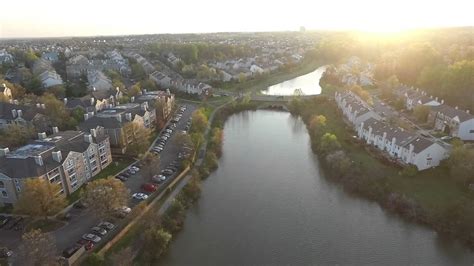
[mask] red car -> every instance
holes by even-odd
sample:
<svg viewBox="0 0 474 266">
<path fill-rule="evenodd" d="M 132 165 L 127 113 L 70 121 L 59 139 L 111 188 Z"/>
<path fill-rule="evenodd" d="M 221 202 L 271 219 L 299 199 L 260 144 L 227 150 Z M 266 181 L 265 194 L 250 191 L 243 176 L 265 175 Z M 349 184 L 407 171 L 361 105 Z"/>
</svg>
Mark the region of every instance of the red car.
<svg viewBox="0 0 474 266">
<path fill-rule="evenodd" d="M 94 247 L 94 245 L 92 241 L 84 240 L 85 239 L 80 239 L 77 243 L 78 245 L 86 247 L 85 248 L 85 250 L 89 251 L 90 250 Z"/>
<path fill-rule="evenodd" d="M 151 183 L 146 183 L 142 185 L 142 189 L 147 192 L 151 192 L 151 193 L 156 191 L 157 190 L 157 186 Z"/>
</svg>

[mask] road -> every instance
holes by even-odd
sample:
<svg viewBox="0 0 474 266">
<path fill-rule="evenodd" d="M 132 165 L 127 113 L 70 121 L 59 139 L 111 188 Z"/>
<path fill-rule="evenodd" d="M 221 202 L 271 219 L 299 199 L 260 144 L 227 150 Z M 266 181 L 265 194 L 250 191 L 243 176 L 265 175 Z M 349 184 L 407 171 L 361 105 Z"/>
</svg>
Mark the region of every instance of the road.
<svg viewBox="0 0 474 266">
<path fill-rule="evenodd" d="M 72 208 L 69 212 L 72 218 L 62 227 L 53 232 L 52 233 L 56 240 L 56 244 L 59 252 L 72 245 L 93 227 L 99 223 L 99 219 L 90 214 L 87 210 Z M 175 143 L 176 133 L 180 130 L 184 130 L 187 122 L 198 105 L 186 103 L 187 108 L 179 122 L 171 137 L 167 142 L 163 150 L 160 155 L 160 169 L 166 168 L 171 162 L 177 159 L 177 155 L 180 147 Z M 22 232 L 10 230 L 0 229 L 1 238 L 0 239 L 0 246 L 6 246 L 13 249 L 15 254 L 19 252 L 15 252 L 20 243 Z M 141 188 L 142 184 L 146 182 L 145 178 L 138 172 L 137 174 L 133 175 L 124 183 L 129 189 L 131 194 L 138 192 L 143 192 Z M 139 201 L 131 199 L 129 207 L 133 207 L 139 203 Z M 168 179 L 166 183 L 165 183 L 160 186 L 165 186 L 172 179 Z M 159 137 L 157 137 L 151 146 L 154 146 Z M 112 222 L 121 222 L 118 220 L 112 220 Z"/>
</svg>

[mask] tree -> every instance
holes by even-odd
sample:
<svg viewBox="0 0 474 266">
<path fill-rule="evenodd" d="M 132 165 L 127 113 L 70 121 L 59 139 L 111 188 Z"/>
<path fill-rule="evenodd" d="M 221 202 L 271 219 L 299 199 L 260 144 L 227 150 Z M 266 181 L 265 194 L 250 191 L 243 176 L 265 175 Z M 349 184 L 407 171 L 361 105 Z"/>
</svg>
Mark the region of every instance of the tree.
<svg viewBox="0 0 474 266">
<path fill-rule="evenodd" d="M 141 94 L 142 93 L 140 85 L 140 83 L 135 83 L 128 91 L 128 96 L 137 96 Z"/>
<path fill-rule="evenodd" d="M 414 107 L 413 113 L 417 120 L 421 123 L 426 123 L 430 112 L 430 107 L 425 105 L 418 105 Z"/>
<path fill-rule="evenodd" d="M 63 129 L 66 128 L 73 128 L 76 126 L 75 122 L 78 122 L 70 116 L 68 111 L 65 106 L 64 102 L 57 99 L 54 95 L 49 93 L 45 93 L 44 95 L 39 98 L 39 102 L 45 105 L 46 108 L 42 112 L 50 118 L 53 125 L 57 126 Z"/>
<path fill-rule="evenodd" d="M 238 76 L 238 80 L 240 84 L 241 83 L 245 82 L 247 78 L 246 77 L 244 73 L 240 73 Z"/>
<path fill-rule="evenodd" d="M 165 229 L 170 232 L 177 232 L 181 230 L 184 222 L 185 214 L 185 210 L 184 206 L 179 200 L 175 199 L 174 199 L 171 205 L 168 209 L 165 214 L 162 218 L 162 224 Z"/>
<path fill-rule="evenodd" d="M 460 142 L 454 142 L 452 151 L 448 160 L 451 175 L 450 176 L 462 182 L 474 182 L 474 149 L 469 149 Z"/>
<path fill-rule="evenodd" d="M 172 236 L 171 234 L 164 230 L 155 226 L 144 231 L 144 245 L 147 249 L 144 249 L 144 256 L 146 261 L 151 265 L 157 262 L 157 261 L 167 250 L 171 240 Z"/>
<path fill-rule="evenodd" d="M 87 184 L 85 188 L 82 192 L 82 197 L 84 202 L 90 206 L 89 210 L 93 212 L 95 216 L 103 219 L 111 217 L 119 207 L 126 206 L 129 200 L 129 191 L 127 187 L 120 181 L 111 176 L 105 179 L 99 179 L 91 182 Z"/>
<path fill-rule="evenodd" d="M 144 157 L 142 161 L 144 165 L 141 170 L 142 172 L 142 176 L 150 181 L 154 175 L 158 173 L 159 173 L 160 167 L 160 158 L 159 156 L 149 152 L 147 152 Z"/>
<path fill-rule="evenodd" d="M 329 133 L 325 133 L 321 138 L 320 146 L 320 150 L 324 153 L 327 154 L 340 148 L 340 143 L 339 143 L 337 138 L 336 135 Z"/>
<path fill-rule="evenodd" d="M 131 73 L 132 77 L 136 80 L 142 80 L 146 78 L 146 73 L 144 69 L 141 64 L 137 63 L 132 63 L 131 66 Z"/>
<path fill-rule="evenodd" d="M 325 130 L 326 126 L 326 117 L 322 115 L 313 115 L 311 119 L 309 124 L 309 128 L 311 132 L 311 133 L 315 135 L 317 139 L 321 138 Z"/>
<path fill-rule="evenodd" d="M 35 136 L 35 130 L 33 126 L 24 126 L 16 124 L 12 124 L 7 127 L 1 130 L 0 131 L 0 146 L 12 148 L 17 147 L 24 145 L 31 139 Z"/>
<path fill-rule="evenodd" d="M 128 144 L 126 150 L 127 148 L 127 154 L 132 155 L 130 156 L 138 157 L 142 155 L 146 152 L 149 147 L 150 143 L 151 130 L 137 123 L 133 122 L 127 122 L 123 127 L 123 131 L 125 135 L 123 137 L 123 141 Z M 130 143 L 127 143 L 128 139 L 132 139 Z"/>
<path fill-rule="evenodd" d="M 191 179 L 189 180 L 187 184 L 183 189 L 181 193 L 183 194 L 185 198 L 189 200 L 192 203 L 196 202 L 199 198 L 201 194 L 202 187 L 201 183 L 201 179 L 197 175 L 193 175 Z"/>
<path fill-rule="evenodd" d="M 206 128 L 208 123 L 208 119 L 204 113 L 204 109 L 201 108 L 193 112 L 192 117 L 191 132 L 204 132 Z"/>
<path fill-rule="evenodd" d="M 57 98 L 64 98 L 66 95 L 66 90 L 64 86 L 62 85 L 56 85 L 48 88 L 48 92 L 52 94 Z"/>
<path fill-rule="evenodd" d="M 55 238 L 50 234 L 46 233 L 42 233 L 41 230 L 32 230 L 27 232 L 22 235 L 22 243 L 20 249 L 20 255 L 21 265 L 49 266 L 54 265 L 59 265 L 56 258 L 56 253 L 57 251 L 55 242 Z"/>
<path fill-rule="evenodd" d="M 112 265 L 117 266 L 132 266 L 133 264 L 133 257 L 134 259 L 133 253 L 131 247 L 128 247 L 124 248 L 119 251 L 111 256 Z"/>
<path fill-rule="evenodd" d="M 26 214 L 35 217 L 42 217 L 47 220 L 48 216 L 54 215 L 64 208 L 68 204 L 63 194 L 58 194 L 62 187 L 58 184 L 49 182 L 50 181 L 40 178 L 29 178 L 24 183 L 23 188 L 18 201 L 15 206 L 15 212 L 17 213 Z"/>
<path fill-rule="evenodd" d="M 338 150 L 328 154 L 325 158 L 325 159 L 332 171 L 341 176 L 342 176 L 348 173 L 351 167 L 351 161 L 344 151 L 340 150 Z"/>
</svg>

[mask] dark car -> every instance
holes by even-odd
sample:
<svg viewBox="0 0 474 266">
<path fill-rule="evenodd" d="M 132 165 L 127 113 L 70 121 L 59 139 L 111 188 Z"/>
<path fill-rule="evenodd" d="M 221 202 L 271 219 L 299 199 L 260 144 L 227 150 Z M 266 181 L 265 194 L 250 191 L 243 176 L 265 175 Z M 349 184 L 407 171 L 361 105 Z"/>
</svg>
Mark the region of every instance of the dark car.
<svg viewBox="0 0 474 266">
<path fill-rule="evenodd" d="M 10 216 L 9 216 L 5 218 L 0 225 L 0 228 L 2 228 L 6 226 L 7 226 L 7 225 L 13 218 Z"/>
<path fill-rule="evenodd" d="M 115 178 L 123 182 L 127 181 L 128 179 L 124 176 L 120 175 L 116 175 L 118 176 L 115 176 Z"/>
<path fill-rule="evenodd" d="M 169 176 L 173 174 L 174 173 L 173 171 L 169 169 L 164 169 L 166 170 L 162 170 L 161 173 L 162 175 Z"/>
<path fill-rule="evenodd" d="M 17 225 L 19 225 L 24 219 L 24 218 L 20 216 L 21 217 L 16 217 L 10 224 L 8 228 L 8 230 L 14 229 Z"/>
<path fill-rule="evenodd" d="M 77 209 L 84 209 L 88 207 L 88 205 L 81 200 L 80 200 L 74 204 L 73 207 Z"/>
<path fill-rule="evenodd" d="M 121 175 L 127 178 L 132 177 L 130 176 L 132 175 L 127 172 L 123 172 L 119 175 Z"/>
</svg>

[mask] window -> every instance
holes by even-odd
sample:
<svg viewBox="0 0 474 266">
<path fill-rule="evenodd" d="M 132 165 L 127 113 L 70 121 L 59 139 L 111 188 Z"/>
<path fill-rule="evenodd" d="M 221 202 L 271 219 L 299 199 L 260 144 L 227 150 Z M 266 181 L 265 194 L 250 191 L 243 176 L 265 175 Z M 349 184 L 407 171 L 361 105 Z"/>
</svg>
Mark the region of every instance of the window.
<svg viewBox="0 0 474 266">
<path fill-rule="evenodd" d="M 5 191 L 0 192 L 2 193 L 2 197 L 7 198 L 8 196 L 7 192 Z"/>
<path fill-rule="evenodd" d="M 3 181 L 0 181 L 0 188 L 5 188 L 5 185 Z"/>
</svg>

